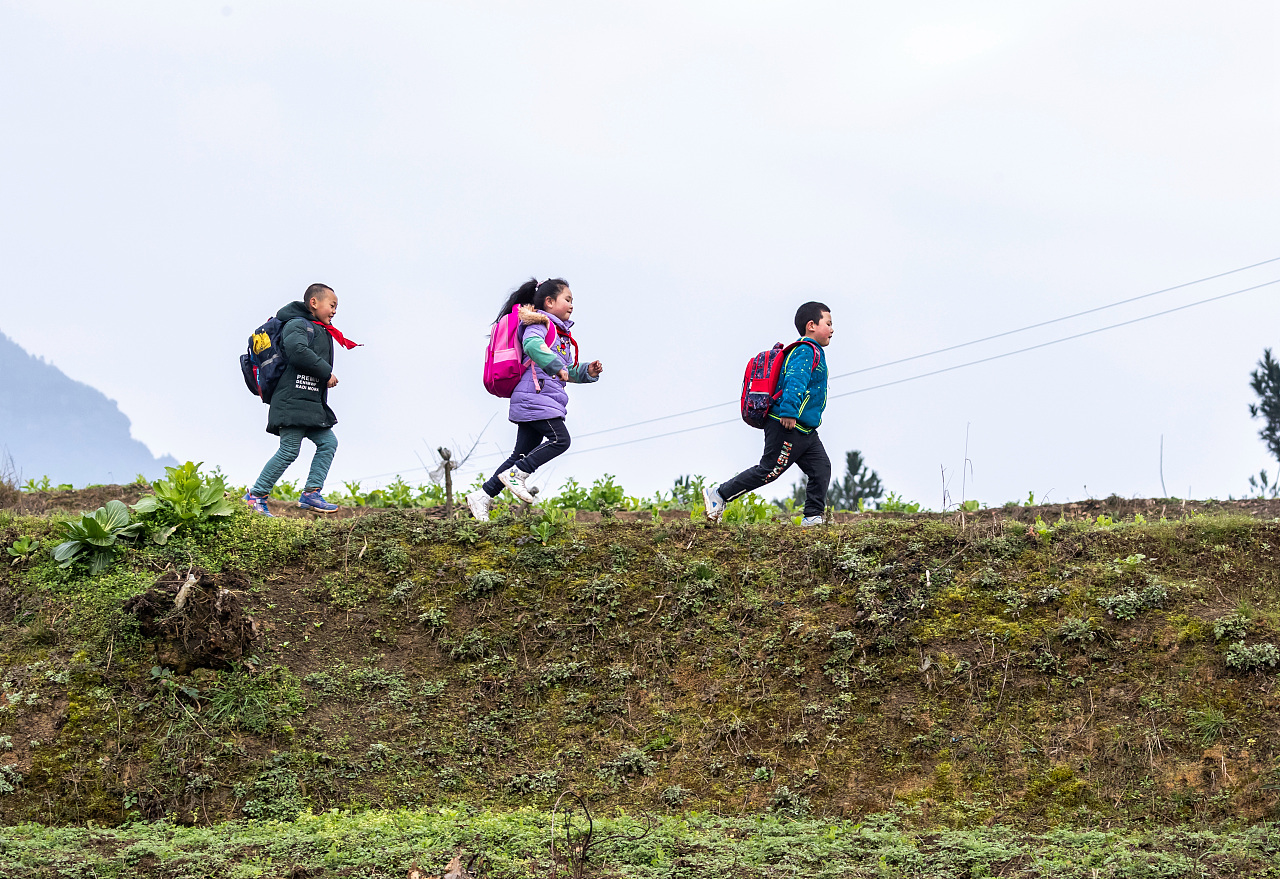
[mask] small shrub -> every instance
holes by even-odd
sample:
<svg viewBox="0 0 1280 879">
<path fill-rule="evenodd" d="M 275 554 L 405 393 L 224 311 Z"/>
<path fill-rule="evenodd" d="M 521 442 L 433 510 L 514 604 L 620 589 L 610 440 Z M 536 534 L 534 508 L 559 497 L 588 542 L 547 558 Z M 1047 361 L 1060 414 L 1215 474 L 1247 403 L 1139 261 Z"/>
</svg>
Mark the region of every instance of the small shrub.
<svg viewBox="0 0 1280 879">
<path fill-rule="evenodd" d="M 467 585 L 463 592 L 463 597 L 468 600 L 476 600 L 485 597 L 502 588 L 507 584 L 501 573 L 491 570 L 482 570 L 467 578 Z"/>
<path fill-rule="evenodd" d="M 1059 631 L 1059 636 L 1064 642 L 1081 644 L 1094 641 L 1097 635 L 1097 630 L 1091 619 L 1069 616 L 1064 619 Z"/>
<path fill-rule="evenodd" d="M 631 748 L 612 760 L 602 765 L 596 775 L 603 780 L 617 782 L 626 777 L 652 776 L 657 766 L 656 762 L 640 749 Z"/>
<path fill-rule="evenodd" d="M 20 786 L 23 780 L 23 776 L 17 771 L 17 763 L 0 765 L 0 795 L 12 793 Z"/>
<path fill-rule="evenodd" d="M 797 793 L 792 791 L 785 785 L 780 785 L 771 794 L 768 807 L 769 811 L 792 818 L 802 818 L 808 815 L 810 805 L 809 798 L 801 796 Z"/>
<path fill-rule="evenodd" d="M 1129 620 L 1134 618 L 1138 613 L 1148 609 L 1160 606 L 1168 597 L 1167 589 L 1162 584 L 1154 583 L 1140 590 L 1130 589 L 1113 596 L 1099 598 L 1096 603 L 1111 615 L 1120 620 Z"/>
<path fill-rule="evenodd" d="M 1260 670 L 1264 665 L 1273 668 L 1280 664 L 1280 651 L 1275 644 L 1267 642 L 1247 646 L 1243 641 L 1237 641 L 1228 647 L 1226 653 L 1226 663 L 1229 667 L 1244 671 Z"/>
<path fill-rule="evenodd" d="M 234 508 L 226 496 L 227 488 L 221 475 L 204 476 L 199 472 L 201 464 L 188 461 L 179 467 L 166 467 L 167 478 L 158 480 L 151 486 L 153 494 L 142 498 L 132 508 L 140 514 L 156 513 L 160 520 L 171 526 L 157 531 L 152 538 L 162 545 L 176 528 L 184 524 L 206 521 L 212 517 L 230 517 Z"/>
<path fill-rule="evenodd" d="M 1214 641 L 1226 639 L 1233 641 L 1242 641 L 1251 626 L 1251 621 L 1236 613 L 1231 613 L 1214 621 L 1213 626 Z"/>
<path fill-rule="evenodd" d="M 665 788 L 661 795 L 662 802 L 671 808 L 677 808 L 681 806 L 690 792 L 689 790 L 677 784 Z"/>
</svg>

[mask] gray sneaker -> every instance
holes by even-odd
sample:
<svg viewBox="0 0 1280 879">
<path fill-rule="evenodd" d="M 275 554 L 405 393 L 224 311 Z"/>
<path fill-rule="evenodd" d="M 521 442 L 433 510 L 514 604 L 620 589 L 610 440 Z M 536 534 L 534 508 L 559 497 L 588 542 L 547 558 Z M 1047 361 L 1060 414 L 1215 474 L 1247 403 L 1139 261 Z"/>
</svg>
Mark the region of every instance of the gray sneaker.
<svg viewBox="0 0 1280 879">
<path fill-rule="evenodd" d="M 489 513 L 493 500 L 483 489 L 479 489 L 469 494 L 466 499 L 471 512 L 476 520 L 483 522 L 489 521 Z"/>
<path fill-rule="evenodd" d="M 536 499 L 526 486 L 526 482 L 530 474 L 514 466 L 507 471 L 499 474 L 499 479 L 512 493 L 515 497 L 524 502 L 530 504 L 536 503 Z"/>
<path fill-rule="evenodd" d="M 703 492 L 705 512 L 706 518 L 713 523 L 719 524 L 725 511 L 726 503 L 718 492 L 718 488 L 710 488 L 704 487 Z"/>
<path fill-rule="evenodd" d="M 800 524 L 803 527 L 819 526 L 824 524 L 823 516 L 820 515 L 816 516 L 807 516 L 802 518 Z"/>
</svg>

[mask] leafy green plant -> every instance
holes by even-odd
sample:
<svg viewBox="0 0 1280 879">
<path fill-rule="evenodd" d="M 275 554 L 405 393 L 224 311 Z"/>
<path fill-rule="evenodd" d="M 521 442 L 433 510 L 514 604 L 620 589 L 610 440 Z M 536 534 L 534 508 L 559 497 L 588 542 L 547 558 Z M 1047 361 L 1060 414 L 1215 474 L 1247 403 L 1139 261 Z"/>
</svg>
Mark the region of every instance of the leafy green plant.
<svg viewBox="0 0 1280 879">
<path fill-rule="evenodd" d="M 69 483 L 53 484 L 47 475 L 43 475 L 39 481 L 29 478 L 22 486 L 21 490 L 25 492 L 45 492 L 54 491 L 73 490 L 74 486 Z"/>
<path fill-rule="evenodd" d="M 161 521 L 169 523 L 169 527 L 157 530 L 152 537 L 156 543 L 164 544 L 176 528 L 189 523 L 202 522 L 214 517 L 230 516 L 234 508 L 226 496 L 227 488 L 221 475 L 204 476 L 200 472 L 200 464 L 189 461 L 178 467 L 166 467 L 167 478 L 158 480 L 151 485 L 154 494 L 141 498 L 132 508 L 140 514 L 157 514 Z"/>
<path fill-rule="evenodd" d="M 1227 648 L 1225 660 L 1228 666 L 1239 670 L 1248 671 L 1260 670 L 1264 665 L 1273 668 L 1280 664 L 1280 651 L 1275 644 L 1267 642 L 1251 645 L 1247 645 L 1242 641 L 1237 641 Z"/>
<path fill-rule="evenodd" d="M 1251 621 L 1236 612 L 1214 620 L 1213 627 L 1214 640 L 1219 641 L 1225 638 L 1232 641 L 1242 641 L 1251 626 Z"/>
<path fill-rule="evenodd" d="M 81 553 L 88 553 L 90 560 L 90 575 L 97 575 L 107 568 L 144 527 L 142 522 L 130 524 L 129 508 L 119 500 L 111 500 L 104 506 L 92 513 L 83 513 L 79 519 L 64 523 L 64 541 L 53 548 L 53 556 L 63 569 L 69 567 Z"/>
<path fill-rule="evenodd" d="M 11 564 L 15 565 L 30 558 L 30 557 L 41 544 L 41 541 L 28 537 L 24 535 L 15 540 L 10 546 L 6 548 L 6 552 L 13 558 Z"/>
<path fill-rule="evenodd" d="M 917 513 L 921 511 L 921 504 L 914 502 L 909 502 L 899 495 L 894 492 L 889 492 L 885 499 L 877 504 L 876 509 L 883 512 L 912 513 Z"/>
<path fill-rule="evenodd" d="M 1097 603 L 1111 615 L 1120 620 L 1131 620 L 1141 611 L 1160 606 L 1168 597 L 1167 589 L 1159 583 L 1153 583 L 1140 590 L 1130 589 L 1115 595 L 1097 599 Z"/>
<path fill-rule="evenodd" d="M 1095 640 L 1098 631 L 1090 619 L 1069 616 L 1064 619 L 1059 629 L 1059 636 L 1064 642 L 1085 643 Z"/>
<path fill-rule="evenodd" d="M 768 521 L 772 516 L 776 508 L 770 503 L 754 493 L 750 493 L 738 498 L 726 505 L 722 520 L 726 524 L 758 524 Z"/>
</svg>

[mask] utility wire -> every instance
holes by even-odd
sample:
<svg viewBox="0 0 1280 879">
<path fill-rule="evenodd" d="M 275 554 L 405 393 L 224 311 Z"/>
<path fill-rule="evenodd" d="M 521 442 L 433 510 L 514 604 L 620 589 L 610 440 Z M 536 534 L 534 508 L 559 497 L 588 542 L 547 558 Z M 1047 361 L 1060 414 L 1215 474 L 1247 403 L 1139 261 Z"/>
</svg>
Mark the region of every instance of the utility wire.
<svg viewBox="0 0 1280 879">
<path fill-rule="evenodd" d="M 1279 256 L 1220 273 L 1059 317 L 965 342 L 831 376 L 831 380 L 848 377 L 938 355 L 952 351 L 1077 318 L 1207 282 L 1279 261 Z M 577 438 L 585 438 L 708 411 L 732 404 L 734 400 L 730 400 L 702 407 L 622 425 L 579 434 Z"/>
<path fill-rule="evenodd" d="M 829 396 L 828 400 L 850 396 L 897 385 L 1009 357 L 1152 319 L 1194 307 L 1210 303 L 1280 283 L 1280 278 L 1264 283 L 1211 297 L 1140 317 L 1015 350 L 950 366 L 900 379 Z M 710 428 L 732 423 L 740 420 L 735 418 L 675 431 L 633 439 L 591 448 L 567 452 L 564 456 L 588 453 Z"/>
<path fill-rule="evenodd" d="M 1220 273 L 1059 317 L 950 346 L 832 376 L 831 380 L 843 378 L 929 357 L 1073 319 L 1224 277 L 1279 261 L 1279 256 Z M 1278 279 L 1151 314 L 1012 351 L 954 365 L 893 381 L 832 395 L 827 399 L 836 399 L 896 385 L 1008 357 L 1151 319 L 1280 283 Z M 577 435 L 581 439 L 708 411 L 732 404 L 734 399 L 715 404 Z M 582 454 L 706 429 L 736 422 L 737 417 L 721 421 L 570 452 L 565 455 Z M 472 456 L 474 461 L 503 456 L 505 451 Z M 362 477 L 359 481 L 393 474 L 388 473 Z M 407 472 L 425 468 L 410 468 Z"/>
</svg>

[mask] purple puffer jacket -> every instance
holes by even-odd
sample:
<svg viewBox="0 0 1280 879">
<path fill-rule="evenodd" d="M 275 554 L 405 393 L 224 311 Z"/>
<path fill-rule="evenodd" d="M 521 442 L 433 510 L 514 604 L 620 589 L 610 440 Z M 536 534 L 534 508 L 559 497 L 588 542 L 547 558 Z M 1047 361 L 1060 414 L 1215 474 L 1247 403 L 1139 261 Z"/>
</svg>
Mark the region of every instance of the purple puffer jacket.
<svg viewBox="0 0 1280 879">
<path fill-rule="evenodd" d="M 568 397 L 564 382 L 553 373 L 549 374 L 536 364 L 531 364 L 524 372 L 510 399 L 509 420 L 514 423 L 566 417 Z M 555 321 L 558 330 L 569 330 L 573 325 L 572 321 L 564 321 L 545 312 L 528 307 L 522 307 L 519 312 L 521 325 L 520 335 L 521 345 L 532 335 L 545 342 L 549 321 Z M 588 375 L 586 364 L 574 365 L 574 350 L 567 333 L 557 332 L 551 351 L 558 357 L 571 382 L 582 383 L 596 382 L 599 378 Z M 541 392 L 536 389 L 534 381 L 535 371 Z"/>
</svg>

